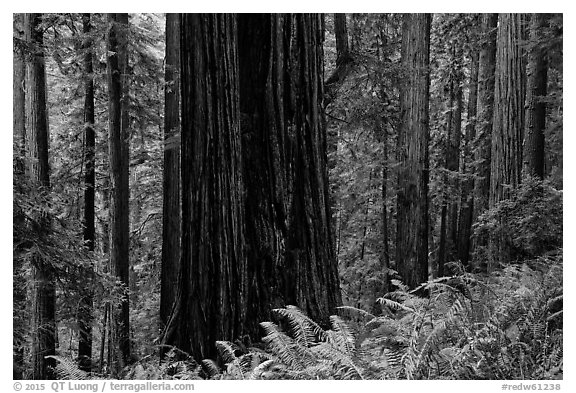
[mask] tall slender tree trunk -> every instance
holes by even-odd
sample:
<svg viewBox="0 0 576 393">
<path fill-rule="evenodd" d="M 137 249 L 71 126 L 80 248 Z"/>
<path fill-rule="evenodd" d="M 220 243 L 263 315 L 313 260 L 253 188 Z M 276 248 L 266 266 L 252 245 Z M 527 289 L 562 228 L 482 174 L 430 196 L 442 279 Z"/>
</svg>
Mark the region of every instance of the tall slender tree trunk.
<svg viewBox="0 0 576 393">
<path fill-rule="evenodd" d="M 521 180 L 522 158 L 522 147 L 524 123 L 524 96 L 522 52 L 520 41 L 522 34 L 522 14 L 499 14 L 496 60 L 493 127 L 492 140 L 489 206 L 493 207 L 502 200 L 509 198 L 511 190 L 518 187 Z M 489 270 L 496 264 L 496 259 L 506 262 L 510 259 L 510 251 L 506 245 L 506 239 L 496 234 L 490 241 L 491 255 L 489 259 Z"/>
<path fill-rule="evenodd" d="M 323 90 L 321 17 L 317 15 L 244 14 L 239 16 L 240 89 L 242 120 L 242 146 L 246 199 L 246 242 L 248 250 L 249 302 L 248 332 L 258 332 L 257 323 L 270 317 L 270 309 L 290 304 L 298 306 L 313 319 L 325 323 L 341 302 L 328 199 L 327 158 L 327 145 L 322 104 Z"/>
<path fill-rule="evenodd" d="M 540 179 L 544 179 L 544 146 L 545 142 L 544 133 L 546 117 L 546 105 L 542 98 L 547 94 L 547 70 L 548 68 L 546 56 L 539 43 L 543 38 L 543 29 L 546 25 L 547 18 L 546 14 L 532 14 L 530 26 L 530 46 L 528 54 L 527 75 L 526 105 L 524 147 L 524 170 L 526 175 L 534 176 Z"/>
<path fill-rule="evenodd" d="M 498 14 L 481 14 L 481 31 L 482 35 L 481 48 L 479 55 L 478 78 L 476 136 L 478 148 L 474 159 L 478 163 L 475 169 L 476 177 L 474 188 L 475 203 L 473 216 L 476 220 L 482 213 L 488 209 L 490 182 L 491 144 L 493 126 L 495 74 L 496 48 L 496 31 L 498 20 Z M 477 239 L 478 246 L 486 243 L 485 239 Z"/>
<path fill-rule="evenodd" d="M 109 99 L 109 144 L 110 178 L 110 271 L 125 287 L 129 289 L 129 166 L 129 138 L 127 112 L 126 76 L 127 72 L 126 39 L 128 24 L 128 14 L 108 14 L 108 56 L 107 60 Z M 119 307 L 113 310 L 115 324 L 111 328 L 110 334 L 113 348 L 112 361 L 113 371 L 117 373 L 130 362 L 129 311 L 129 297 L 125 295 Z"/>
<path fill-rule="evenodd" d="M 463 146 L 463 152 L 462 173 L 466 176 L 462 183 L 462 189 L 458 227 L 458 237 L 457 246 L 458 258 L 466 268 L 469 264 L 471 244 L 472 223 L 473 219 L 474 199 L 473 191 L 474 185 L 474 181 L 471 168 L 472 160 L 472 143 L 475 139 L 476 110 L 477 106 L 478 76 L 478 62 L 479 56 L 478 51 L 473 49 L 471 55 L 470 75 L 469 80 L 469 92 L 467 108 L 467 124 L 465 128 L 465 134 Z"/>
<path fill-rule="evenodd" d="M 95 135 L 94 124 L 95 120 L 94 99 L 94 87 L 92 57 L 92 40 L 90 36 L 92 29 L 90 18 L 90 14 L 82 14 L 84 40 L 82 48 L 85 52 L 83 60 L 84 84 L 85 95 L 84 108 L 85 142 L 84 158 L 85 166 L 84 189 L 84 205 L 83 236 L 85 245 L 89 251 L 94 251 L 95 241 Z M 93 299 L 91 283 L 88 281 L 81 298 L 78 311 L 79 340 L 78 355 L 80 362 L 80 367 L 86 371 L 90 371 L 90 360 L 92 356 L 92 315 Z"/>
<path fill-rule="evenodd" d="M 475 175 L 474 194 L 473 222 L 489 208 L 489 203 L 491 168 L 491 147 L 493 127 L 495 78 L 496 48 L 498 14 L 481 14 L 481 47 L 479 55 L 477 105 L 476 136 L 475 145 L 477 146 L 474 156 L 475 165 L 474 170 Z M 477 252 L 484 249 L 488 243 L 488 237 L 483 234 L 474 238 L 474 248 L 480 267 L 488 257 Z"/>
<path fill-rule="evenodd" d="M 14 154 L 14 173 L 13 186 L 15 191 L 22 192 L 21 181 L 25 174 L 26 152 L 25 103 L 25 88 L 26 66 L 24 52 L 21 46 L 15 44 L 13 50 L 13 139 L 15 147 Z M 26 307 L 26 282 L 23 270 L 23 259 L 18 256 L 22 247 L 15 247 L 13 261 L 13 332 L 24 331 L 24 319 L 21 313 Z M 23 374 L 25 353 L 24 355 L 23 335 L 13 334 L 13 379 L 23 379 Z M 14 14 L 14 37 L 22 41 L 24 31 L 22 14 Z M 25 218 L 20 209 L 13 209 L 13 225 L 25 226 Z M 14 236 L 13 244 L 18 244 L 19 240 Z"/>
<path fill-rule="evenodd" d="M 445 150 L 445 162 L 444 189 L 443 202 L 441 212 L 441 223 L 438 268 L 438 275 L 442 276 L 448 273 L 444 268 L 446 262 L 451 262 L 457 259 L 456 247 L 457 243 L 458 203 L 454 195 L 458 195 L 459 185 L 458 173 L 460 164 L 461 121 L 462 113 L 462 51 L 453 44 L 450 50 L 450 63 L 452 67 L 449 74 L 449 91 L 447 121 L 447 130 Z"/>
<path fill-rule="evenodd" d="M 46 104 L 46 80 L 45 63 L 43 47 L 43 31 L 39 28 L 42 18 L 41 14 L 24 14 L 25 38 L 30 47 L 26 68 L 26 119 L 28 163 L 27 172 L 33 187 L 34 192 L 47 196 L 50 186 L 48 160 L 48 124 Z M 32 260 L 31 267 L 32 342 L 31 355 L 32 379 L 53 379 L 51 367 L 55 366 L 55 361 L 44 357 L 55 354 L 56 338 L 55 303 L 56 299 L 55 282 L 54 274 L 51 266 L 39 253 L 35 253 Z M 45 213 L 41 213 L 31 229 L 41 237 L 45 236 L 50 229 L 50 222 Z"/>
<path fill-rule="evenodd" d="M 180 173 L 180 145 L 174 141 L 180 134 L 180 87 L 179 78 L 180 14 L 166 14 L 166 52 L 164 138 L 166 144 L 164 151 L 163 229 L 162 248 L 161 285 L 160 315 L 161 321 L 164 326 L 168 323 L 171 310 L 175 302 L 180 262 L 181 238 L 181 224 Z"/>
<path fill-rule="evenodd" d="M 334 13 L 334 26 L 336 41 L 336 47 L 337 55 L 336 62 L 337 66 L 342 63 L 347 61 L 350 55 L 349 51 L 348 34 L 347 28 L 346 13 Z"/>
<path fill-rule="evenodd" d="M 25 115 L 25 86 L 26 66 L 24 52 L 20 45 L 15 44 L 13 52 L 13 136 L 14 142 L 17 146 L 19 156 L 16 159 L 16 166 L 15 170 L 20 174 L 24 173 L 25 152 L 26 140 Z M 14 14 L 14 19 L 15 37 L 20 40 L 24 38 L 24 31 L 22 14 Z"/>
<path fill-rule="evenodd" d="M 397 151 L 399 164 L 398 181 L 397 210 L 396 260 L 398 270 L 404 281 L 409 287 L 413 288 L 428 279 L 428 192 L 429 170 L 429 86 L 430 82 L 429 59 L 431 14 L 405 14 L 403 22 L 402 47 L 402 64 L 406 72 L 401 90 L 400 100 L 402 115 L 402 123 L 399 131 Z"/>
<path fill-rule="evenodd" d="M 346 17 L 346 14 L 338 13 L 334 15 L 334 28 L 335 32 L 337 56 L 336 57 L 336 67 L 329 77 L 325 80 L 325 85 L 324 106 L 328 106 L 336 97 L 338 89 L 346 80 L 351 71 L 352 71 L 354 59 L 349 48 L 349 41 Z"/>
<path fill-rule="evenodd" d="M 242 186 L 238 90 L 237 16 L 229 14 L 181 14 L 181 29 L 182 167 L 182 262 L 176 304 L 165 333 L 165 342 L 190 353 L 197 359 L 216 356 L 215 341 L 239 339 L 243 332 L 246 314 L 246 285 L 248 280 L 244 247 L 244 216 Z"/>
</svg>

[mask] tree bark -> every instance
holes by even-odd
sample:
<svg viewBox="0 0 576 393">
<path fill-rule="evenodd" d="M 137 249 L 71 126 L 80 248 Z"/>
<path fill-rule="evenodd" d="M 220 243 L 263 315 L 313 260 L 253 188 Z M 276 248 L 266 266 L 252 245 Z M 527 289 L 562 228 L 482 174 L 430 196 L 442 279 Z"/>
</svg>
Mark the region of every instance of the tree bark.
<svg viewBox="0 0 576 393">
<path fill-rule="evenodd" d="M 475 221 L 488 207 L 490 184 L 491 142 L 493 126 L 494 90 L 495 82 L 494 78 L 496 53 L 496 31 L 498 20 L 498 14 L 482 14 L 481 19 L 481 31 L 482 35 L 481 48 L 479 55 L 478 78 L 477 116 L 476 127 L 477 149 L 474 160 L 478 163 L 475 169 L 476 177 L 474 188 L 475 203 L 473 216 Z M 477 245 L 485 244 L 485 240 L 477 239 Z"/>
<path fill-rule="evenodd" d="M 521 180 L 523 128 L 524 124 L 524 95 L 522 53 L 520 42 L 522 30 L 521 14 L 499 14 L 496 60 L 493 126 L 491 160 L 490 193 L 489 206 L 493 207 L 500 201 L 509 197 L 510 190 L 518 187 Z"/>
<path fill-rule="evenodd" d="M 322 323 L 328 323 L 328 318 L 341 303 L 337 267 L 332 236 L 328 195 L 326 140 L 322 102 L 323 92 L 321 22 L 319 15 L 294 15 L 261 14 L 239 16 L 240 89 L 242 120 L 242 153 L 246 195 L 246 240 L 248 256 L 248 276 L 253 277 L 249 285 L 249 332 L 257 332 L 257 323 L 270 317 L 271 309 L 291 304 L 299 307 L 312 318 Z"/>
<path fill-rule="evenodd" d="M 522 14 L 499 14 L 495 76 L 494 110 L 492 139 L 489 208 L 495 207 L 498 202 L 509 198 L 511 190 L 516 189 L 519 185 L 521 180 L 522 158 L 522 147 L 524 123 L 524 95 L 522 53 L 520 42 L 522 35 Z M 507 262 L 510 258 L 510 251 L 506 244 L 506 240 L 496 233 L 490 240 L 489 272 L 495 265 L 497 260 Z"/>
<path fill-rule="evenodd" d="M 127 112 L 128 97 L 126 93 L 127 57 L 126 48 L 127 40 L 128 14 L 108 14 L 108 54 L 107 61 L 109 100 L 109 149 L 110 171 L 110 221 L 109 231 L 110 247 L 110 271 L 125 287 L 129 289 L 129 158 L 129 138 Z M 125 296 L 117 309 L 113 310 L 115 323 L 111 328 L 110 334 L 113 345 L 112 366 L 116 373 L 130 362 L 129 296 Z"/>
<path fill-rule="evenodd" d="M 542 99 L 547 94 L 547 68 L 548 68 L 546 56 L 539 43 L 543 38 L 543 29 L 546 25 L 547 18 L 546 14 L 532 14 L 530 26 L 530 47 L 528 52 L 527 79 L 525 124 L 524 155 L 524 174 L 534 176 L 540 179 L 544 179 L 544 150 L 545 142 L 544 131 L 546 123 L 546 104 Z"/>
<path fill-rule="evenodd" d="M 180 268 L 181 232 L 180 166 L 180 144 L 175 141 L 180 134 L 180 87 L 179 78 L 180 14 L 166 14 L 166 48 L 164 139 L 166 144 L 164 149 L 163 188 L 163 227 L 162 250 L 161 285 L 160 316 L 163 327 L 168 323 L 169 316 L 176 299 L 178 276 Z"/>
<path fill-rule="evenodd" d="M 403 22 L 402 47 L 402 64 L 406 73 L 401 88 L 400 100 L 402 117 L 398 138 L 397 152 L 399 165 L 398 179 L 396 257 L 397 268 L 405 283 L 412 289 L 428 279 L 428 194 L 429 168 L 429 85 L 430 81 L 429 64 L 431 14 L 405 14 Z"/>
<path fill-rule="evenodd" d="M 85 172 L 84 183 L 84 205 L 83 236 L 85 245 L 89 251 L 94 251 L 95 241 L 95 135 L 94 124 L 95 120 L 94 97 L 94 87 L 92 57 L 92 40 L 90 36 L 92 29 L 89 13 L 82 15 L 84 39 L 82 48 L 85 52 L 83 59 L 84 85 L 85 96 L 84 107 L 85 146 L 84 151 Z M 91 285 L 89 281 L 83 291 L 78 310 L 79 343 L 78 348 L 78 356 L 81 368 L 86 371 L 90 371 L 90 360 L 92 356 L 92 309 L 93 305 Z"/>
<path fill-rule="evenodd" d="M 191 354 L 198 360 L 216 356 L 215 341 L 241 338 L 246 314 L 246 291 L 247 277 L 243 235 L 244 229 L 239 118 L 238 84 L 237 29 L 236 15 L 228 14 L 181 14 L 181 58 L 182 138 L 182 261 L 177 301 L 166 331 L 165 341 Z"/>
<path fill-rule="evenodd" d="M 46 198 L 50 188 L 48 158 L 48 124 L 46 104 L 46 82 L 45 61 L 43 47 L 43 31 L 39 28 L 42 18 L 42 14 L 24 14 L 25 38 L 31 50 L 26 63 L 26 119 L 28 163 L 27 173 L 33 186 L 33 191 L 41 195 L 42 200 Z M 55 366 L 55 360 L 44 358 L 49 355 L 55 355 L 56 335 L 55 306 L 56 298 L 54 272 L 48 261 L 44 260 L 41 254 L 35 253 L 32 259 L 31 269 L 32 339 L 31 357 L 32 379 L 54 379 L 51 367 Z M 50 229 L 50 222 L 44 212 L 33 225 L 33 229 L 40 237 L 45 236 Z"/>
</svg>

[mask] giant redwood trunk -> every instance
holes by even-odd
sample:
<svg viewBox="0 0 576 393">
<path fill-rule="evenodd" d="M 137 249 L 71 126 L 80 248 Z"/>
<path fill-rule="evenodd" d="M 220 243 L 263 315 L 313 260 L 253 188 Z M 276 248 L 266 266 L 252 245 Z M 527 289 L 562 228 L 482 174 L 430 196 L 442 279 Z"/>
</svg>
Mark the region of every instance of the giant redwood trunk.
<svg viewBox="0 0 576 393">
<path fill-rule="evenodd" d="M 240 106 L 242 122 L 242 152 L 246 197 L 246 237 L 248 268 L 248 332 L 257 334 L 257 323 L 270 317 L 270 309 L 290 304 L 298 306 L 312 318 L 325 323 L 341 302 L 338 276 L 332 237 L 328 193 L 326 140 L 322 102 L 323 90 L 321 16 L 305 14 L 281 15 L 275 14 L 239 15 Z"/>
<path fill-rule="evenodd" d="M 494 89 L 494 81 L 496 50 L 496 30 L 498 19 L 498 14 L 482 14 L 480 23 L 482 40 L 479 56 L 478 75 L 477 107 L 476 114 L 476 138 L 478 147 L 474 157 L 477 164 L 475 168 L 476 180 L 474 186 L 474 220 L 488 208 L 490 183 L 491 142 L 493 125 Z M 486 242 L 482 239 L 477 239 L 476 244 L 482 244 Z"/>
<path fill-rule="evenodd" d="M 84 41 L 82 46 L 85 52 L 83 60 L 84 86 L 84 113 L 85 137 L 84 160 L 85 164 L 84 187 L 84 203 L 83 236 L 85 245 L 89 251 L 94 251 L 95 233 L 95 136 L 94 123 L 95 119 L 94 98 L 94 82 L 93 78 L 92 49 L 90 14 L 82 14 Z M 79 334 L 78 357 L 80 361 L 80 367 L 87 371 L 90 369 L 88 361 L 92 356 L 92 308 L 93 304 L 91 286 L 87 284 L 83 291 L 78 310 L 78 322 Z"/>
<path fill-rule="evenodd" d="M 49 142 L 46 101 L 46 81 L 45 62 L 43 46 L 43 31 L 40 27 L 41 19 L 41 14 L 25 14 L 24 19 L 25 40 L 29 46 L 26 65 L 26 131 L 28 160 L 27 173 L 31 183 L 33 192 L 46 196 L 50 188 L 48 160 L 48 146 Z M 54 273 L 48 261 L 39 253 L 35 252 L 31 261 L 31 334 L 32 338 L 31 359 L 32 379 L 54 379 L 50 368 L 56 365 L 54 360 L 44 358 L 49 355 L 55 355 L 56 334 L 55 307 L 56 298 Z M 50 223 L 43 212 L 39 217 L 32 221 L 32 229 L 40 237 L 45 236 L 50 229 Z"/>
<path fill-rule="evenodd" d="M 399 164 L 398 179 L 396 257 L 397 269 L 405 283 L 412 288 L 428 280 L 428 192 L 429 170 L 429 85 L 430 81 L 429 70 L 429 57 L 431 14 L 405 14 L 403 22 L 402 45 L 402 62 L 405 72 L 404 79 L 401 89 L 400 100 L 402 115 L 398 138 L 397 154 Z"/>
<path fill-rule="evenodd" d="M 524 141 L 524 167 L 525 175 L 529 175 L 534 176 L 540 179 L 544 179 L 544 132 L 546 116 L 546 105 L 542 98 L 546 95 L 547 89 L 547 60 L 544 51 L 538 43 L 543 37 L 543 29 L 545 26 L 547 18 L 545 14 L 532 14 L 530 26 L 530 46 L 528 54 L 527 73 L 526 106 L 526 117 Z"/>
<path fill-rule="evenodd" d="M 161 283 L 160 316 L 163 325 L 167 324 L 172 307 L 175 301 L 180 260 L 181 216 L 180 187 L 180 146 L 174 141 L 180 135 L 179 50 L 179 36 L 180 14 L 166 14 L 165 101 L 164 132 L 165 145 L 164 154 L 163 183 L 163 221 Z"/>
<path fill-rule="evenodd" d="M 125 287 L 129 289 L 129 148 L 129 137 L 127 119 L 126 77 L 127 73 L 126 39 L 128 24 L 128 14 L 108 14 L 108 54 L 107 61 L 109 104 L 109 148 L 110 182 L 109 235 L 110 271 Z M 118 307 L 113 312 L 113 324 L 111 328 L 112 354 L 113 367 L 117 372 L 130 362 L 129 317 L 129 297 L 125 296 Z"/>
<path fill-rule="evenodd" d="M 523 131 L 524 123 L 524 97 L 522 53 L 521 43 L 522 31 L 522 14 L 500 14 L 498 27 L 495 78 L 494 107 L 492 140 L 489 206 L 493 207 L 500 201 L 509 197 L 510 190 L 517 187 L 521 180 Z"/>
<path fill-rule="evenodd" d="M 243 237 L 244 225 L 242 189 L 238 88 L 237 26 L 236 16 L 228 14 L 181 14 L 181 58 L 182 140 L 182 262 L 176 304 L 165 332 L 165 343 L 174 345 L 200 359 L 216 356 L 215 340 L 233 340 L 242 336 L 246 312 L 246 285 L 248 281 Z"/>
<path fill-rule="evenodd" d="M 523 68 L 522 49 L 520 43 L 522 35 L 522 14 L 499 14 L 496 60 L 493 127 L 492 139 L 490 185 L 489 206 L 494 207 L 498 202 L 509 198 L 511 190 L 517 188 L 521 182 L 523 133 L 524 123 L 524 101 Z M 506 239 L 495 233 L 490 240 L 489 270 L 498 261 L 507 261 L 510 257 L 510 251 L 506 245 Z"/>
</svg>

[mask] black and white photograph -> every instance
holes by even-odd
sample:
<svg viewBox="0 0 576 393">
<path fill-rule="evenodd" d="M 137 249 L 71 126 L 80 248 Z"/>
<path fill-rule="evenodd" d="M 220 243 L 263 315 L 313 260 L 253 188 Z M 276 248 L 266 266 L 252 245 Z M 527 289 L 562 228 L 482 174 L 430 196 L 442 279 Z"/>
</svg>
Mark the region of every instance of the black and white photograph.
<svg viewBox="0 0 576 393">
<path fill-rule="evenodd" d="M 352 380 L 501 381 L 488 391 L 511 390 L 525 380 L 520 390 L 560 390 L 564 379 L 563 302 L 563 13 L 13 13 L 12 248 L 12 358 L 14 390 L 87 391 L 107 380 L 106 390 L 194 390 L 202 380 Z M 141 385 L 121 385 L 121 381 L 140 381 Z"/>
</svg>

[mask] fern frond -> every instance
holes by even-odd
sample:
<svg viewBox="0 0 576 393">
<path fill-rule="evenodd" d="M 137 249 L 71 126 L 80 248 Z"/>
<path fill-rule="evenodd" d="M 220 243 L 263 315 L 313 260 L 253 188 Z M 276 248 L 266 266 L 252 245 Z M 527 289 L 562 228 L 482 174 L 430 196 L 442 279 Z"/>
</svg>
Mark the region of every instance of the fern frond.
<svg viewBox="0 0 576 393">
<path fill-rule="evenodd" d="M 377 301 L 381 304 L 386 306 L 393 310 L 397 311 L 400 310 L 404 310 L 415 314 L 415 310 L 412 308 L 408 307 L 401 303 L 384 297 L 382 297 L 377 299 Z"/>
<path fill-rule="evenodd" d="M 299 370 L 303 369 L 313 361 L 311 352 L 308 348 L 298 344 L 290 337 L 280 330 L 278 326 L 271 322 L 262 322 L 260 324 L 264 329 L 267 334 L 262 340 L 265 342 L 274 355 L 278 357 L 283 363 L 292 368 Z"/>
<path fill-rule="evenodd" d="M 351 314 L 355 314 L 367 319 L 372 320 L 376 318 L 376 316 L 371 313 L 359 308 L 354 307 L 350 306 L 341 306 L 336 309 L 348 312 Z"/>
<path fill-rule="evenodd" d="M 238 349 L 236 345 L 230 342 L 226 341 L 216 341 L 216 346 L 219 353 L 222 359 L 227 365 L 227 369 L 229 374 L 234 374 L 235 370 L 240 378 L 240 379 L 244 379 L 243 371 L 239 359 L 235 354 L 235 350 Z"/>
<path fill-rule="evenodd" d="M 329 317 L 331 322 L 333 332 L 336 333 L 332 337 L 333 342 L 339 350 L 349 355 L 352 355 L 355 349 L 355 339 L 354 335 L 351 330 L 343 320 L 337 316 L 333 315 Z"/>
<path fill-rule="evenodd" d="M 348 376 L 348 378 L 344 377 L 343 379 L 364 379 L 361 369 L 357 366 L 347 353 L 342 351 L 337 347 L 328 342 L 323 342 L 311 348 L 312 351 L 319 356 L 322 362 L 333 365 L 338 371 L 337 376 Z"/>
<path fill-rule="evenodd" d="M 220 377 L 222 373 L 221 372 L 220 368 L 218 366 L 213 360 L 209 359 L 205 359 L 201 361 L 201 364 L 203 368 L 207 374 L 209 379 L 216 379 L 216 377 Z"/>
<path fill-rule="evenodd" d="M 80 380 L 84 380 L 89 379 L 89 374 L 83 370 L 79 369 L 78 365 L 72 359 L 60 356 L 54 355 L 50 355 L 45 357 L 48 358 L 55 359 L 57 363 L 55 368 L 56 376 L 60 379 Z"/>
<path fill-rule="evenodd" d="M 315 322 L 307 316 L 298 308 L 292 305 L 288 305 L 284 308 L 272 310 L 288 322 L 291 330 L 291 334 L 297 342 L 303 345 L 309 346 L 316 341 L 317 337 L 319 341 L 324 341 L 324 330 Z"/>
</svg>

